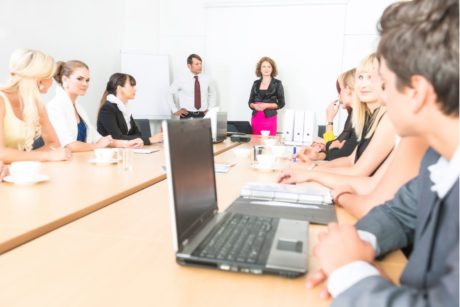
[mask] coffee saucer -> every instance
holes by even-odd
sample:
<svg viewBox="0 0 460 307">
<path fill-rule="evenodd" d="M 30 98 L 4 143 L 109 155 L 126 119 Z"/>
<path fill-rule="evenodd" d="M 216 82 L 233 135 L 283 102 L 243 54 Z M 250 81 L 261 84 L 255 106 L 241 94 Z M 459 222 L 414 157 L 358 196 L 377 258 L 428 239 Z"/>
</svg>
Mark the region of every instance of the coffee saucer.
<svg viewBox="0 0 460 307">
<path fill-rule="evenodd" d="M 3 178 L 4 181 L 9 183 L 13 183 L 19 185 L 33 185 L 33 184 L 42 182 L 47 181 L 50 179 L 48 175 L 39 174 L 35 176 L 25 177 L 16 177 L 12 175 L 7 176 Z"/>
<path fill-rule="evenodd" d="M 264 166 L 257 163 L 253 163 L 252 165 L 251 163 L 251 168 L 261 171 L 269 172 L 274 171 L 279 171 L 281 169 L 279 165 L 275 164 L 274 164 L 270 166 Z"/>
<path fill-rule="evenodd" d="M 106 165 L 110 165 L 118 162 L 118 159 L 113 158 L 108 160 L 102 160 L 95 158 L 93 158 L 88 161 L 93 164 L 105 166 Z"/>
</svg>

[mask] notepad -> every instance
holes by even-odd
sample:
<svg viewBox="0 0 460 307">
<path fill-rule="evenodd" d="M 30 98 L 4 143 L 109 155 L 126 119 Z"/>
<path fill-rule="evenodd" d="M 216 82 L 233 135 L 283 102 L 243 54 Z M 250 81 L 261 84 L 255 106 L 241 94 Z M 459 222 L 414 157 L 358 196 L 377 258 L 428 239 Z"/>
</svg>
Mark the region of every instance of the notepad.
<svg viewBox="0 0 460 307">
<path fill-rule="evenodd" d="M 321 205 L 332 205 L 332 197 L 329 189 L 321 187 L 306 185 L 293 185 L 273 183 L 247 182 L 241 191 L 241 196 L 251 198 L 279 201 L 286 201 L 291 202 L 312 204 Z"/>
<path fill-rule="evenodd" d="M 233 163 L 215 163 L 215 172 L 218 173 L 225 173 L 229 172 L 230 168 L 236 164 L 236 162 L 231 162 Z"/>
</svg>

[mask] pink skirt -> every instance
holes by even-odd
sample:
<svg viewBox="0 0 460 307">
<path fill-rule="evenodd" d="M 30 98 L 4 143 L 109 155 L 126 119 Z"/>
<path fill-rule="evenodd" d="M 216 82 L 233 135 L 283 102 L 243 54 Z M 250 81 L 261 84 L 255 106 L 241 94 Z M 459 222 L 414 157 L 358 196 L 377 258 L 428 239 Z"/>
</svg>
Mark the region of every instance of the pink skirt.
<svg viewBox="0 0 460 307">
<path fill-rule="evenodd" d="M 251 119 L 252 130 L 254 135 L 260 135 L 262 130 L 269 130 L 271 136 L 275 136 L 276 135 L 277 127 L 277 117 L 276 115 L 271 117 L 265 117 L 265 115 L 263 111 L 258 111 Z"/>
</svg>

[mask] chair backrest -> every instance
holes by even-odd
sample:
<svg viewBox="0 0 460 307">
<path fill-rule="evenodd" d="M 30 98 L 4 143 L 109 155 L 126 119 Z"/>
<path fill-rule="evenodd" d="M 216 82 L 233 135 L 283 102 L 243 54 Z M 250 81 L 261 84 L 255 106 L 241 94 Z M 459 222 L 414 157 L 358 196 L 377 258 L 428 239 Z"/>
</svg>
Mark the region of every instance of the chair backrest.
<svg viewBox="0 0 460 307">
<path fill-rule="evenodd" d="M 318 137 L 323 137 L 324 131 L 325 133 L 326 126 L 324 125 L 318 125 Z"/>
<path fill-rule="evenodd" d="M 230 132 L 238 132 L 248 134 L 252 134 L 252 128 L 249 122 L 247 121 L 227 121 L 227 131 Z"/>
<path fill-rule="evenodd" d="M 151 137 L 151 133 L 150 122 L 148 119 L 135 119 L 136 124 L 140 130 L 143 137 Z"/>
</svg>

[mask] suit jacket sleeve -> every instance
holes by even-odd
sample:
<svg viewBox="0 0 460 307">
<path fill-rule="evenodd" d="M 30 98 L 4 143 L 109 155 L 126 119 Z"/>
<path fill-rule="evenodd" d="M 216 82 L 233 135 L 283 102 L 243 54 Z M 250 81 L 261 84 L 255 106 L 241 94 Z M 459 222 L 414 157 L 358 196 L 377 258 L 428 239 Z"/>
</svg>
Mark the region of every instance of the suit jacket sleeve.
<svg viewBox="0 0 460 307">
<path fill-rule="evenodd" d="M 357 283 L 352 287 L 337 296 L 331 306 L 334 307 L 351 306 L 356 307 L 366 307 L 370 306 L 374 307 L 405 306 L 415 307 L 440 306 L 452 307 L 458 306 L 459 288 L 458 290 L 459 267 L 459 247 L 457 241 L 457 245 L 451 247 L 451 251 L 446 260 L 448 269 L 443 275 L 439 282 L 432 286 L 425 289 L 420 289 L 394 285 L 389 281 L 379 276 L 374 276 L 366 278 Z"/>
<path fill-rule="evenodd" d="M 356 229 L 367 231 L 375 235 L 377 240 L 378 246 L 377 255 L 383 255 L 393 250 L 399 249 L 408 245 L 413 242 L 415 229 L 417 196 L 419 183 L 416 177 L 400 188 L 393 200 L 374 208 L 363 218 L 356 224 Z"/>
<path fill-rule="evenodd" d="M 393 199 L 381 206 L 378 206 L 373 209 L 363 218 L 356 224 L 356 228 L 373 233 L 377 239 L 378 246 L 377 255 L 383 255 L 393 250 L 404 247 L 413 242 L 415 231 L 417 212 L 418 197 L 422 190 L 424 178 L 429 178 L 428 167 L 433 164 L 439 159 L 439 155 L 435 153 L 432 149 L 429 149 L 422 160 L 418 176 L 402 186 Z"/>
<path fill-rule="evenodd" d="M 459 296 L 458 282 L 459 252 L 458 240 L 453 244 L 442 247 L 445 254 L 445 265 L 436 267 L 436 269 L 443 268 L 439 273 L 440 278 L 424 287 L 398 286 L 379 276 L 367 277 L 354 285 L 336 297 L 332 306 L 350 306 L 359 307 L 370 306 L 374 307 L 387 306 L 458 306 Z M 402 187 L 393 200 L 375 208 L 356 225 L 358 229 L 365 230 L 376 235 L 379 248 L 378 254 L 384 254 L 391 250 L 405 246 L 414 241 L 415 230 L 419 199 L 422 189 L 427 187 L 426 183 L 429 178 L 427 167 L 436 162 L 439 156 L 429 149 L 422 162 L 420 175 Z M 458 231 L 458 225 L 456 230 L 451 231 Z M 458 206 L 458 197 L 456 203 Z"/>
</svg>

